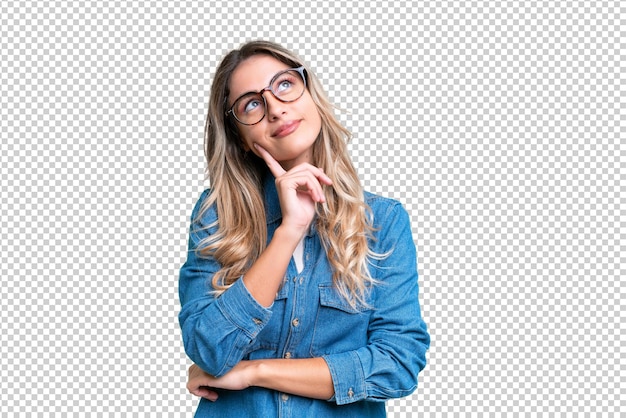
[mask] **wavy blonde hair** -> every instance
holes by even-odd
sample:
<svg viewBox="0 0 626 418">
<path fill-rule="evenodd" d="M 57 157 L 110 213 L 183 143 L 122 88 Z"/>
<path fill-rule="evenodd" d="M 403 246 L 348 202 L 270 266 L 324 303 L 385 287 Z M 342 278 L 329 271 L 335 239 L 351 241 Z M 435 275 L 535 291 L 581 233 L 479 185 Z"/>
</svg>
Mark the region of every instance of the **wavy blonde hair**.
<svg viewBox="0 0 626 418">
<path fill-rule="evenodd" d="M 199 211 L 198 220 L 214 204 L 218 215 L 218 222 L 205 228 L 217 228 L 217 232 L 200 242 L 198 249 L 200 256 L 213 256 L 222 268 L 212 277 L 213 290 L 219 295 L 246 272 L 266 247 L 267 238 L 266 219 L 263 197 L 263 178 L 269 173 L 265 162 L 251 153 L 246 153 L 234 121 L 225 115 L 225 104 L 230 92 L 229 84 L 232 73 L 242 61 L 259 54 L 268 55 L 292 67 L 305 66 L 308 90 L 321 116 L 321 131 L 313 146 L 312 164 L 321 168 L 332 180 L 333 186 L 325 188 L 326 204 L 317 204 L 317 230 L 333 270 L 333 281 L 340 294 L 354 307 L 358 304 L 366 305 L 367 288 L 375 282 L 371 276 L 368 266 L 371 259 L 381 257 L 371 251 L 367 239 L 373 239 L 371 213 L 364 201 L 364 193 L 357 174 L 348 154 L 347 143 L 351 138 L 350 132 L 340 124 L 334 115 L 333 108 L 316 76 L 297 55 L 277 44 L 266 41 L 252 41 L 228 53 L 220 63 L 212 84 L 205 127 L 204 146 L 211 192 Z"/>
</svg>

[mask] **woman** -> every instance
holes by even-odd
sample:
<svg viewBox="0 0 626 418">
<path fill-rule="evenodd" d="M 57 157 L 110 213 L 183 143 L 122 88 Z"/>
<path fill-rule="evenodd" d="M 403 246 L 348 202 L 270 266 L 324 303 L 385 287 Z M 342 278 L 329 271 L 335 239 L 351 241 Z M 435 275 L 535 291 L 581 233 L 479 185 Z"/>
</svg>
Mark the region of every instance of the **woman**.
<svg viewBox="0 0 626 418">
<path fill-rule="evenodd" d="M 202 397 L 195 416 L 226 417 L 385 417 L 385 399 L 407 396 L 416 389 L 418 372 L 425 366 L 429 337 L 420 313 L 415 252 L 408 215 L 398 202 L 364 192 L 346 149 L 349 132 L 339 124 L 317 78 L 296 55 L 274 43 L 255 40 L 226 55 L 214 76 L 205 130 L 205 151 L 211 188 L 203 193 L 193 210 L 187 262 L 181 267 L 179 288 L 182 307 L 179 317 L 185 349 L 195 364 L 190 368 L 188 390 Z"/>
</svg>

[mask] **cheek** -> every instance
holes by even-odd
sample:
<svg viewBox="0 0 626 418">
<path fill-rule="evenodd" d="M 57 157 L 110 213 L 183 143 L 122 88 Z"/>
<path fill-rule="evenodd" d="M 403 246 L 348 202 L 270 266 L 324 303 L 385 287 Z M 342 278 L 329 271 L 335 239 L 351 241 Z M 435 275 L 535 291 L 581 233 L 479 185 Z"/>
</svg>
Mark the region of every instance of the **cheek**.
<svg viewBox="0 0 626 418">
<path fill-rule="evenodd" d="M 305 110 L 306 114 L 310 115 L 309 118 L 313 126 L 315 126 L 319 131 L 321 128 L 321 116 L 315 104 L 310 96 L 308 96 Z"/>
<path fill-rule="evenodd" d="M 322 121 L 321 120 L 321 116 L 319 112 L 315 106 L 313 108 L 314 115 L 313 124 L 318 135 L 321 130 Z"/>
<path fill-rule="evenodd" d="M 253 143 L 259 141 L 254 139 L 259 137 L 258 136 L 254 134 L 255 129 L 245 128 L 240 128 L 239 131 L 239 135 L 241 139 L 241 143 L 245 150 L 247 151 L 251 148 Z"/>
</svg>

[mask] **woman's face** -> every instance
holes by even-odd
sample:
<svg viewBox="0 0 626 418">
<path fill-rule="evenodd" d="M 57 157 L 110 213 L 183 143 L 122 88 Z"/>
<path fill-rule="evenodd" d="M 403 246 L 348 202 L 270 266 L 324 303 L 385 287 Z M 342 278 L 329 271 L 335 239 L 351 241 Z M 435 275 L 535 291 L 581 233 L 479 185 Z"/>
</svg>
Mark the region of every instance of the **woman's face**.
<svg viewBox="0 0 626 418">
<path fill-rule="evenodd" d="M 245 125 L 235 121 L 243 141 L 244 150 L 250 150 L 259 155 L 253 144 L 256 143 L 264 148 L 287 170 L 302 162 L 312 162 L 312 146 L 321 131 L 321 118 L 308 90 L 306 88 L 303 95 L 297 100 L 290 102 L 281 102 L 268 90 L 263 93 L 267 106 L 265 117 L 258 123 L 254 125 Z M 227 101 L 227 107 L 230 108 L 235 100 L 244 94 L 252 91 L 257 92 L 267 86 L 276 74 L 291 67 L 274 58 L 266 55 L 255 55 L 240 63 L 231 76 L 230 85 L 230 94 Z"/>
</svg>

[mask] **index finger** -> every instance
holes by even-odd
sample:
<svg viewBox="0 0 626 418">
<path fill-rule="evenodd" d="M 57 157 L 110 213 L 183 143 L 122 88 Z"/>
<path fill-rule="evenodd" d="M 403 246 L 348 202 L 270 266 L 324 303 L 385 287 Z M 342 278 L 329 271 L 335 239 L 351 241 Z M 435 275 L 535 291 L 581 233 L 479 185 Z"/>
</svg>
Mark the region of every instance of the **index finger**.
<svg viewBox="0 0 626 418">
<path fill-rule="evenodd" d="M 286 173 L 282 166 L 274 159 L 270 153 L 261 146 L 254 142 L 254 146 L 260 154 L 274 176 L 274 177 L 278 177 Z"/>
</svg>

